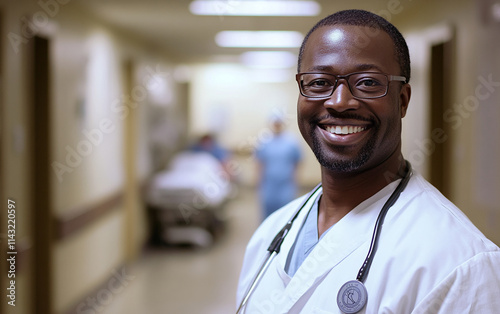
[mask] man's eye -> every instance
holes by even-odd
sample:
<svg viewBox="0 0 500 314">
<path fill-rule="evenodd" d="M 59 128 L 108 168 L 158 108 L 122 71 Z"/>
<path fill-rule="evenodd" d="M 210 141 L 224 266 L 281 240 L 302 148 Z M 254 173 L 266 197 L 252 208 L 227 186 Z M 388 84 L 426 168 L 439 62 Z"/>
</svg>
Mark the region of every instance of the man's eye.
<svg viewBox="0 0 500 314">
<path fill-rule="evenodd" d="M 333 85 L 327 80 L 317 79 L 319 80 L 315 80 L 309 83 L 308 86 L 313 87 L 329 87 Z"/>
<path fill-rule="evenodd" d="M 374 87 L 382 85 L 381 82 L 375 79 L 367 78 L 363 79 L 362 79 L 357 82 L 356 86 L 361 87 Z"/>
</svg>

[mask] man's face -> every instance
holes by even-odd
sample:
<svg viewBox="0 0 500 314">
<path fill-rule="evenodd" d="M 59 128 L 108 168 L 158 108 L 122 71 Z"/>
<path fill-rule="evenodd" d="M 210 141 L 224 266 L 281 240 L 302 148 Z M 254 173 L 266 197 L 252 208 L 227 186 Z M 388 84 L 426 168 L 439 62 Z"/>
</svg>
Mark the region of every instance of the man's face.
<svg viewBox="0 0 500 314">
<path fill-rule="evenodd" d="M 331 97 L 318 99 L 304 97 L 300 95 L 298 101 L 298 124 L 303 137 L 312 149 L 321 165 L 329 170 L 339 173 L 361 172 L 376 166 L 400 149 L 401 135 L 401 118 L 404 117 L 410 96 L 410 87 L 407 83 L 401 88 L 402 82 L 392 81 L 386 96 L 374 99 L 357 99 L 352 96 L 345 80 L 340 79 Z M 393 40 L 385 32 L 366 27 L 348 25 L 323 26 L 310 35 L 303 54 L 300 72 L 317 72 L 344 75 L 355 72 L 377 72 L 392 75 L 400 75 L 400 68 L 397 62 Z"/>
</svg>

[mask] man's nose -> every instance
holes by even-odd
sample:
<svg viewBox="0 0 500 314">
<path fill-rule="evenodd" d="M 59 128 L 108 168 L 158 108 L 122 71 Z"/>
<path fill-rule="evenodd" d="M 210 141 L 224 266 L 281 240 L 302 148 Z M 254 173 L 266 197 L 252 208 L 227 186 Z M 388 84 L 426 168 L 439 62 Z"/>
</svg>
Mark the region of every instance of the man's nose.
<svg viewBox="0 0 500 314">
<path fill-rule="evenodd" d="M 338 83 L 332 94 L 324 103 L 325 108 L 330 108 L 339 112 L 341 112 L 352 109 L 357 109 L 359 105 L 359 101 L 353 96 L 349 88 L 347 81 L 341 79 Z"/>
</svg>

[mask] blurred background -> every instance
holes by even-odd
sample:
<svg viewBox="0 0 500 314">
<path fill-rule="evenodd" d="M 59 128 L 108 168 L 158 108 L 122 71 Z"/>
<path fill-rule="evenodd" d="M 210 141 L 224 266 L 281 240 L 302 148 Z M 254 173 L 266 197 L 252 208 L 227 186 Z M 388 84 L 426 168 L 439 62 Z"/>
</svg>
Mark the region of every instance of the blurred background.
<svg viewBox="0 0 500 314">
<path fill-rule="evenodd" d="M 123 313 L 233 313 L 235 306 L 235 291 L 246 244 L 263 217 L 258 191 L 260 169 L 254 150 L 273 139 L 272 117 L 280 117 L 288 136 L 296 138 L 302 154 L 296 175 L 299 194 L 319 183 L 319 167 L 297 130 L 295 109 L 298 91 L 294 78 L 298 46 L 306 32 L 321 18 L 341 9 L 360 8 L 379 14 L 394 23 L 408 40 L 412 62 L 412 96 L 403 131 L 404 154 L 413 166 L 462 209 L 487 237 L 500 245 L 500 105 L 500 0 L 281 1 L 285 6 L 268 1 L 106 0 L 0 0 L 0 198 L 3 203 L 1 216 L 1 313 Z M 8 204 L 15 204 L 15 237 L 9 237 L 8 228 Z M 209 149 L 212 155 L 203 155 L 197 141 L 205 135 L 218 145 Z M 14 270 L 7 258 L 16 255 Z M 15 239 L 14 255 L 8 247 Z M 15 307 L 9 304 L 15 291 Z"/>
</svg>

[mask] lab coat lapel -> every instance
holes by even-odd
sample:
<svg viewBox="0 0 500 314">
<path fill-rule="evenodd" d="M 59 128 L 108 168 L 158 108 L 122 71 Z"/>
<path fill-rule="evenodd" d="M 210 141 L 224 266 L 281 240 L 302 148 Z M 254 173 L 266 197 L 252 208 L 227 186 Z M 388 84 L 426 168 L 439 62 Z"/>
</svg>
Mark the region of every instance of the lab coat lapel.
<svg viewBox="0 0 500 314">
<path fill-rule="evenodd" d="M 320 284 L 328 272 L 364 243 L 369 243 L 377 217 L 383 205 L 390 195 L 396 186 L 398 182 L 393 182 L 380 191 L 371 198 L 360 204 L 339 221 L 319 242 L 297 271 L 292 279 L 285 273 L 284 268 L 289 251 L 297 235 L 299 228 L 289 235 L 288 241 L 276 263 L 280 276 L 284 281 L 286 286 L 285 291 L 287 303 L 284 304 L 283 312 L 287 312 L 308 290 Z M 352 279 L 356 278 L 357 273 L 352 273 Z M 300 226 L 305 218 L 305 214 L 300 221 Z M 359 266 L 364 262 L 360 259 Z"/>
</svg>

